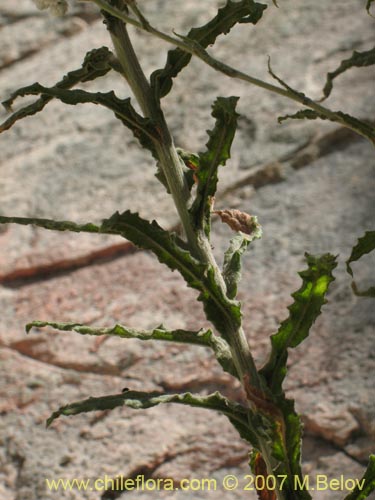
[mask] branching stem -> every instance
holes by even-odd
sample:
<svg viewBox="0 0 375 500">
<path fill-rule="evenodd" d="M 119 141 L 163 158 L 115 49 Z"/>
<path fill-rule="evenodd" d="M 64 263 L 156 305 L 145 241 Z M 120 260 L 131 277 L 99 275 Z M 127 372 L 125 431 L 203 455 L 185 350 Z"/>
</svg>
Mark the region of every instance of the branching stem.
<svg viewBox="0 0 375 500">
<path fill-rule="evenodd" d="M 156 124 L 160 134 L 160 139 L 154 143 L 157 155 L 178 212 L 192 253 L 200 260 L 208 264 L 214 269 L 216 282 L 222 291 L 222 295 L 226 296 L 226 288 L 223 278 L 213 255 L 210 243 L 204 233 L 197 233 L 194 229 L 188 208 L 189 204 L 190 194 L 183 172 L 182 166 L 163 114 L 157 102 L 145 77 L 128 35 L 124 22 L 129 17 L 125 14 L 121 17 L 115 14 L 123 12 L 118 9 L 112 6 L 105 10 L 120 20 L 111 22 L 109 28 L 116 53 L 123 69 L 124 74 L 145 116 L 151 118 Z M 228 319 L 225 332 L 221 332 L 229 341 L 235 366 L 241 380 L 248 374 L 255 388 L 260 388 L 259 376 L 245 335 L 242 328 L 238 327 L 228 312 Z M 223 309 L 227 306 L 222 304 Z"/>
<path fill-rule="evenodd" d="M 375 138 L 371 137 L 353 122 L 346 119 L 344 114 L 333 111 L 326 107 L 319 104 L 301 93 L 295 92 L 289 89 L 274 85 L 240 71 L 211 56 L 207 51 L 196 42 L 185 37 L 180 36 L 174 37 L 163 32 L 152 26 L 144 17 L 135 3 L 132 9 L 141 20 L 137 20 L 115 7 L 111 6 L 106 0 L 91 0 L 102 9 L 117 18 L 142 30 L 199 58 L 215 70 L 225 74 L 232 78 L 239 79 L 246 82 L 297 102 L 315 111 L 329 120 L 336 122 L 347 128 L 352 130 L 366 138 L 374 142 Z"/>
</svg>

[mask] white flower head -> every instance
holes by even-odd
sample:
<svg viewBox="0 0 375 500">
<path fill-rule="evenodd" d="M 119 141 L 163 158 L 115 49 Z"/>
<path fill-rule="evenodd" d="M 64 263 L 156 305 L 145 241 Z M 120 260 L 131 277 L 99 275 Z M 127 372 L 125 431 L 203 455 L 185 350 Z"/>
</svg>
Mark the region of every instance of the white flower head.
<svg viewBox="0 0 375 500">
<path fill-rule="evenodd" d="M 44 10 L 49 9 L 52 15 L 57 16 L 62 16 L 66 13 L 68 9 L 68 5 L 67 0 L 33 0 L 36 6 L 39 10 Z"/>
</svg>

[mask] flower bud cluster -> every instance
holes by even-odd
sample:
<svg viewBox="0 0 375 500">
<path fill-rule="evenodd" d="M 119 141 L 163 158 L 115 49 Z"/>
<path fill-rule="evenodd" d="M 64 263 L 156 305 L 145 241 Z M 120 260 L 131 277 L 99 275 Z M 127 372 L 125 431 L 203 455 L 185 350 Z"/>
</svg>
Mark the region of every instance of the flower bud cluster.
<svg viewBox="0 0 375 500">
<path fill-rule="evenodd" d="M 55 16 L 62 16 L 66 13 L 68 9 L 68 5 L 67 0 L 33 0 L 33 1 L 39 10 L 44 10 L 49 9 L 50 13 Z"/>
</svg>

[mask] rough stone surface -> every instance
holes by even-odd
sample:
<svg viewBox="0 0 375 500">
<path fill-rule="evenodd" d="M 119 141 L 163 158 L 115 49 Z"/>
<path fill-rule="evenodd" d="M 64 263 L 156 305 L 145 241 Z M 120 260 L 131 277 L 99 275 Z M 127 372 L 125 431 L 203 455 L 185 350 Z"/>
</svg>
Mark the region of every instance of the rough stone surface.
<svg viewBox="0 0 375 500">
<path fill-rule="evenodd" d="M 197 329 L 208 326 L 194 291 L 146 252 L 128 252 L 120 258 L 97 262 L 73 271 L 0 284 L 0 496 L 1 500 L 100 499 L 100 493 L 77 491 L 47 491 L 45 478 L 92 478 L 142 474 L 157 478 L 216 478 L 218 491 L 158 493 L 158 498 L 181 500 L 215 498 L 256 500 L 255 492 L 245 491 L 249 451 L 225 418 L 205 411 L 170 405 L 143 411 L 120 409 L 60 419 L 46 431 L 45 419 L 62 404 L 92 396 L 116 393 L 124 389 L 209 393 L 218 390 L 239 402 L 243 395 L 237 383 L 219 367 L 206 348 L 111 338 L 102 343 L 96 338 L 44 329 L 25 335 L 24 325 L 32 319 L 69 321 L 107 327 L 117 322 L 147 330 L 162 323 L 171 328 Z M 374 361 L 374 313 L 370 300 L 354 297 L 344 263 L 358 237 L 371 228 L 373 218 L 374 156 L 371 146 L 331 124 L 316 122 L 277 124 L 276 116 L 298 109 L 292 102 L 218 74 L 195 59 L 177 81 L 172 92 L 163 102 L 178 146 L 201 152 L 207 139 L 205 131 L 213 125 L 209 107 L 217 95 L 239 95 L 239 129 L 229 165 L 221 170 L 221 182 L 216 209 L 237 208 L 258 216 L 265 234 L 245 256 L 239 297 L 243 304 L 244 324 L 258 367 L 266 360 L 270 336 L 286 316 L 291 294 L 301 285 L 297 272 L 305 268 L 303 252 L 339 254 L 339 263 L 325 308 L 307 340 L 289 355 L 288 396 L 294 397 L 305 426 L 303 466 L 313 484 L 315 476 L 360 478 L 370 451 L 375 450 Z M 74 108 L 52 103 L 40 114 L 21 122 L 0 137 L 0 214 L 96 222 L 118 210 L 130 208 L 171 228 L 177 220 L 171 201 L 155 179 L 152 159 L 106 110 L 87 105 Z M 211 49 L 217 57 L 257 77 L 267 78 L 267 54 L 274 70 L 287 83 L 318 99 L 327 73 L 354 50 L 365 50 L 373 36 L 372 21 L 354 0 L 338 2 L 290 1 L 276 9 L 271 5 L 258 27 L 240 26 Z M 77 7 L 69 18 L 56 21 L 35 10 L 29 0 L 14 2 L 3 0 L 0 9 L 0 96 L 5 98 L 17 87 L 37 81 L 50 86 L 66 72 L 79 66 L 88 49 L 109 44 L 106 30 L 86 5 Z M 9 226 L 0 228 L 0 277 L 18 270 L 74 259 L 119 243 L 119 238 L 47 232 L 36 228 Z M 211 18 L 220 2 L 191 0 L 169 2 L 143 1 L 148 16 L 158 27 L 180 33 Z M 373 120 L 372 68 L 354 70 L 340 77 L 327 105 Z M 134 30 L 136 48 L 148 73 L 164 64 L 166 45 Z M 216 219 L 213 224 L 213 248 L 219 263 L 233 233 Z M 107 91 L 114 88 L 120 97 L 129 95 L 129 90 L 114 74 L 83 87 Z M 372 257 L 352 266 L 363 289 L 374 282 Z M 221 485 L 226 474 L 235 474 L 241 482 L 237 491 L 224 491 Z M 340 500 L 343 491 L 313 491 L 315 500 Z M 155 498 L 155 493 L 139 492 L 133 498 Z"/>
</svg>

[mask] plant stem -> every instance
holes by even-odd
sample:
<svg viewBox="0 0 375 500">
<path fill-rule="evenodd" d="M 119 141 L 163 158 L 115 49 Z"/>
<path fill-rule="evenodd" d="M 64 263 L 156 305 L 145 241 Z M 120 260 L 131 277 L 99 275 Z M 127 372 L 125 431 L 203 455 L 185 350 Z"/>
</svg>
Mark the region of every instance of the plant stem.
<svg viewBox="0 0 375 500">
<path fill-rule="evenodd" d="M 155 149 L 186 234 L 191 250 L 199 260 L 208 264 L 214 271 L 216 283 L 219 287 L 223 298 L 220 304 L 221 309 L 227 312 L 227 318 L 226 325 L 220 333 L 228 340 L 234 364 L 241 383 L 246 379 L 250 381 L 253 388 L 261 392 L 261 381 L 253 359 L 247 339 L 243 330 L 232 317 L 227 307 L 226 286 L 222 275 L 214 258 L 209 240 L 203 231 L 196 231 L 193 226 L 188 207 L 190 195 L 183 173 L 181 162 L 179 158 L 163 114 L 155 99 L 143 72 L 133 48 L 124 23 L 116 20 L 110 25 L 110 31 L 117 56 L 122 66 L 124 75 L 128 82 L 145 116 L 154 120 L 158 127 L 160 134 L 160 139 L 155 142 Z M 261 452 L 271 474 L 276 465 L 268 444 L 260 435 Z M 278 500 L 285 500 L 284 494 L 281 490 L 276 492 Z"/>
<path fill-rule="evenodd" d="M 190 195 L 189 189 L 183 173 L 182 166 L 167 126 L 162 112 L 156 101 L 136 55 L 123 21 L 115 19 L 111 21 L 109 29 L 114 48 L 123 70 L 123 74 L 134 94 L 136 99 L 140 106 L 144 116 L 150 118 L 157 124 L 161 139 L 155 142 L 155 146 L 160 163 L 171 193 L 182 224 L 188 240 L 193 247 L 194 254 L 198 252 L 195 242 L 195 237 L 187 208 Z"/>
<path fill-rule="evenodd" d="M 220 61 L 208 54 L 208 52 L 196 42 L 185 37 L 176 38 L 162 32 L 150 25 L 150 24 L 140 12 L 137 7 L 135 11 L 141 18 L 140 22 L 109 4 L 106 0 L 91 0 L 102 9 L 125 22 L 149 33 L 179 48 L 184 51 L 196 56 L 215 70 L 225 74 L 229 77 L 239 79 L 246 82 L 295 101 L 315 111 L 329 120 L 339 123 L 343 126 L 352 130 L 374 143 L 375 137 L 373 127 L 352 118 L 347 115 L 333 111 L 319 104 L 301 93 L 293 91 L 292 89 L 280 87 L 264 81 L 242 72 Z"/>
<path fill-rule="evenodd" d="M 194 229 L 188 208 L 190 193 L 183 172 L 182 166 L 163 114 L 155 98 L 143 72 L 128 35 L 126 27 L 122 20 L 115 19 L 110 21 L 109 29 L 116 53 L 123 69 L 124 74 L 145 116 L 154 120 L 160 133 L 160 139 L 155 142 L 156 152 L 179 215 L 192 252 L 199 260 L 210 265 L 214 270 L 216 283 L 220 288 L 222 297 L 226 297 L 226 286 L 212 252 L 211 246 L 204 232 L 197 233 Z M 245 335 L 242 328 L 237 326 L 228 313 L 228 319 L 225 331 L 221 332 L 229 341 L 234 363 L 241 381 L 247 374 L 255 387 L 260 388 L 259 376 Z M 225 309 L 226 303 L 221 305 Z"/>
</svg>

